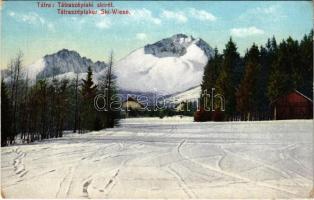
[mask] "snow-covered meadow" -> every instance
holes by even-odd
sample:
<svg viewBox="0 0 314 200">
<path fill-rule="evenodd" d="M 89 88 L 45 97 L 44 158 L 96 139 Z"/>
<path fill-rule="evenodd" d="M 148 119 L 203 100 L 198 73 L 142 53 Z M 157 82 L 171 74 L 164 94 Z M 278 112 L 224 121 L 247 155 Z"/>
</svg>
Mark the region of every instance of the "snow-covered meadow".
<svg viewBox="0 0 314 200">
<path fill-rule="evenodd" d="M 135 118 L 121 121 L 121 127 L 102 131 L 83 134 L 66 134 L 63 138 L 47 140 L 43 142 L 26 145 L 19 145 L 1 148 L 1 188 L 3 196 L 13 198 L 186 198 L 301 198 L 308 197 L 313 187 L 313 121 L 307 120 L 249 122 L 214 122 L 200 123 L 192 122 L 192 118 L 166 118 L 162 119 L 152 118 Z"/>
</svg>

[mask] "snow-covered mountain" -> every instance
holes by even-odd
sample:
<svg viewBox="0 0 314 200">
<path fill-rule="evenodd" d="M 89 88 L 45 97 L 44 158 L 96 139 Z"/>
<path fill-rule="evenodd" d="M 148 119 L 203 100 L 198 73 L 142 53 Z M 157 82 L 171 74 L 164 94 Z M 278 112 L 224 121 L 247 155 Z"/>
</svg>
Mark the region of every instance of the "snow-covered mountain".
<svg viewBox="0 0 314 200">
<path fill-rule="evenodd" d="M 166 101 L 169 102 L 179 103 L 184 102 L 196 102 L 200 98 L 201 92 L 201 86 L 198 86 L 191 88 L 185 91 L 176 93 L 171 95 L 167 96 Z"/>
<path fill-rule="evenodd" d="M 66 49 L 62 49 L 56 53 L 45 56 L 34 63 L 30 65 L 25 67 L 24 70 L 28 77 L 33 80 L 40 78 L 49 78 L 53 76 L 59 77 L 63 77 L 72 78 L 76 76 L 75 73 L 78 73 L 82 75 L 87 72 L 89 65 L 95 73 L 99 72 L 106 68 L 106 63 L 98 61 L 94 63 L 92 60 L 85 57 L 81 57 L 80 54 L 75 51 L 71 51 Z"/>
<path fill-rule="evenodd" d="M 200 85 L 202 79 L 204 67 L 209 59 L 213 56 L 213 50 L 206 42 L 201 39 L 196 39 L 191 36 L 187 36 L 183 34 L 178 34 L 168 38 L 163 39 L 153 44 L 149 44 L 132 52 L 127 56 L 116 63 L 115 72 L 118 78 L 117 83 L 120 89 L 127 91 L 146 92 L 154 92 L 166 95 L 184 91 L 192 87 Z"/>
<path fill-rule="evenodd" d="M 209 59 L 213 56 L 213 49 L 203 40 L 199 38 L 195 38 L 182 34 L 176 34 L 171 37 L 163 39 L 152 44 L 148 44 L 132 52 L 128 55 L 115 63 L 114 72 L 117 78 L 116 82 L 119 90 L 122 92 L 130 92 L 138 94 L 156 94 L 169 95 L 182 92 L 200 85 L 202 79 L 204 67 Z M 99 61 L 94 62 L 90 59 L 81 56 L 78 52 L 64 49 L 53 54 L 47 55 L 30 65 L 24 68 L 24 73 L 33 81 L 40 78 L 47 78 L 48 80 L 54 77 L 60 79 L 65 78 L 72 79 L 76 78 L 76 73 L 79 73 L 79 79 L 85 78 L 87 69 L 90 65 L 94 73 L 94 82 L 102 79 L 107 69 L 107 63 Z"/>
</svg>

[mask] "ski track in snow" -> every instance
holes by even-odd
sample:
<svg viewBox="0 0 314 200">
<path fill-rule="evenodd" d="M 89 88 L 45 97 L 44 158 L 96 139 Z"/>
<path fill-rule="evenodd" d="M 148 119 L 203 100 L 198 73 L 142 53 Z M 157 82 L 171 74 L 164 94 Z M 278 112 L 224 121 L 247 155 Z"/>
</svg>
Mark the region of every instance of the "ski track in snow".
<svg viewBox="0 0 314 200">
<path fill-rule="evenodd" d="M 76 134 L 68 133 L 62 138 L 47 140 L 28 145 L 20 145 L 2 148 L 1 154 L 2 158 L 1 164 L 2 180 L 1 184 L 2 192 L 6 197 L 15 198 L 163 198 L 296 198 L 307 198 L 313 188 L 312 127 L 312 121 L 308 120 L 275 121 L 271 122 L 218 122 L 198 123 L 192 122 L 191 118 L 138 118 L 122 120 L 121 126 L 116 128 L 83 134 Z"/>
<path fill-rule="evenodd" d="M 28 172 L 25 168 L 25 166 L 23 162 L 24 157 L 25 159 L 26 153 L 20 151 L 19 148 L 16 148 L 14 152 L 18 155 L 17 156 L 14 160 L 13 162 L 14 170 L 16 174 L 17 175 L 21 178 L 27 174 Z"/>
</svg>

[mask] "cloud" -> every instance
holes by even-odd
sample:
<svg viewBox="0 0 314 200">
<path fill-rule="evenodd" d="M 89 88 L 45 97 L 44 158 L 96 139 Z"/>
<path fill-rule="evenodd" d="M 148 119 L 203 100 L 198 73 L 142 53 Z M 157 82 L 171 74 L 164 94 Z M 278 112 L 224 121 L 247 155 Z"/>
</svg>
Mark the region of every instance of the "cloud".
<svg viewBox="0 0 314 200">
<path fill-rule="evenodd" d="M 260 35 L 264 34 L 264 31 L 253 26 L 245 28 L 234 28 L 230 30 L 231 35 L 237 37 L 244 37 L 256 35 Z"/>
<path fill-rule="evenodd" d="M 200 10 L 193 8 L 183 11 L 185 12 L 179 11 L 163 10 L 160 15 L 160 17 L 165 19 L 174 20 L 178 23 L 185 23 L 191 18 L 201 21 L 211 22 L 216 21 L 217 18 L 213 14 L 209 12 L 204 10 Z"/>
<path fill-rule="evenodd" d="M 147 35 L 144 33 L 137 33 L 136 35 L 136 39 L 141 40 L 146 40 L 147 39 Z"/>
<path fill-rule="evenodd" d="M 152 23 L 156 25 L 160 25 L 161 24 L 161 20 L 158 18 L 153 16 L 152 12 L 149 10 L 145 8 L 141 8 L 143 9 L 138 9 L 130 10 L 131 15 L 130 17 L 135 20 L 137 21 L 144 22 L 148 22 Z"/>
<path fill-rule="evenodd" d="M 52 31 L 53 33 L 55 30 L 55 25 L 52 23 L 48 23 L 47 26 L 48 30 Z"/>
<path fill-rule="evenodd" d="M 63 18 L 64 21 L 62 22 L 66 24 L 67 23 L 75 24 L 76 25 L 72 27 L 78 29 L 78 31 L 80 31 L 84 28 L 85 28 L 87 20 L 86 21 L 86 17 L 80 16 L 81 17 L 73 16 L 69 18 Z M 92 25 L 97 27 L 97 25 L 96 25 L 101 19 L 98 18 L 98 20 L 94 19 L 96 17 L 90 16 L 89 16 L 92 20 L 88 21 L 91 22 L 88 24 L 92 24 Z M 68 21 L 71 20 L 71 22 Z"/>
<path fill-rule="evenodd" d="M 96 27 L 97 27 L 101 29 L 107 29 L 111 27 L 111 23 L 108 18 L 103 18 L 101 19 L 96 21 L 96 25 L 95 23 Z"/>
<path fill-rule="evenodd" d="M 15 16 L 15 12 L 11 11 L 7 14 L 9 14 L 9 16 L 14 17 Z"/>
<path fill-rule="evenodd" d="M 258 7 L 250 9 L 249 9 L 239 16 L 239 19 L 242 20 L 250 20 L 269 21 L 273 22 L 282 20 L 282 19 L 287 17 L 288 16 L 283 13 L 283 9 L 277 4 L 276 5 L 272 5 L 267 7 Z"/>
<path fill-rule="evenodd" d="M 74 24 L 81 26 L 82 25 L 86 22 L 85 17 L 77 17 L 73 16 L 75 17 L 70 17 L 70 20 L 72 20 Z M 67 19 L 65 18 L 65 20 L 69 20 Z"/>
<path fill-rule="evenodd" d="M 12 11 L 11 10 L 8 14 L 8 15 L 16 20 L 16 21 L 25 23 L 30 24 L 36 25 L 40 24 L 44 25 L 46 22 L 46 20 L 38 14 L 34 12 L 30 12 L 26 14 L 19 14 Z"/>
<path fill-rule="evenodd" d="M 68 23 L 69 20 L 71 20 L 71 23 L 76 25 L 72 27 L 78 29 L 78 31 L 80 31 L 84 28 L 90 28 L 90 26 L 92 26 L 102 30 L 104 29 L 108 29 L 112 27 L 112 21 L 106 16 L 82 16 L 76 17 L 78 16 L 72 16 L 72 17 L 64 19 L 65 21 L 62 23 Z"/>
<path fill-rule="evenodd" d="M 161 14 L 161 17 L 164 18 L 174 20 L 179 23 L 183 23 L 187 22 L 188 18 L 185 16 L 183 12 L 178 11 L 178 12 L 167 10 L 163 10 Z"/>
<path fill-rule="evenodd" d="M 21 13 L 16 13 L 12 11 L 10 11 L 9 10 L 8 15 L 17 21 L 20 22 L 32 25 L 38 25 L 45 26 L 48 30 L 53 31 L 55 31 L 55 25 L 51 22 L 46 21 L 43 17 L 38 14 L 34 12 L 30 12 L 25 14 Z"/>
<path fill-rule="evenodd" d="M 217 18 L 211 13 L 204 10 L 198 10 L 194 8 L 191 8 L 189 12 L 190 16 L 196 19 L 203 21 L 207 21 L 211 22 L 216 20 Z"/>
</svg>

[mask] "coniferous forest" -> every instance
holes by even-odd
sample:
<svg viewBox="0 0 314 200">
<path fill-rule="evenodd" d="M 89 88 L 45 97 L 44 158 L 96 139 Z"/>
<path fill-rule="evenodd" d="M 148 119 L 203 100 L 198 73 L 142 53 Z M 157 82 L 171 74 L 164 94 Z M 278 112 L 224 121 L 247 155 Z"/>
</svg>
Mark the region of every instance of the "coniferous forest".
<svg viewBox="0 0 314 200">
<path fill-rule="evenodd" d="M 201 110 L 195 114 L 195 120 L 199 121 L 220 120 L 263 120 L 272 119 L 270 105 L 278 97 L 292 91 L 297 90 L 309 97 L 312 98 L 313 94 L 313 64 L 312 60 L 313 52 L 313 31 L 303 37 L 301 41 L 295 40 L 290 37 L 284 40 L 278 42 L 275 37 L 268 39 L 266 45 L 258 47 L 255 43 L 248 49 L 242 58 L 238 52 L 236 44 L 231 37 L 221 55 L 216 48 L 213 58 L 209 60 L 204 70 L 203 82 L 201 86 L 203 95 L 205 90 L 209 93 L 214 87 L 217 94 L 223 95 L 225 102 L 223 115 L 220 111 L 221 106 L 220 101 L 215 100 L 215 108 L 216 112 L 211 113 L 203 109 L 204 103 L 209 104 L 211 100 L 205 101 L 201 98 Z"/>
<path fill-rule="evenodd" d="M 77 73 L 76 79 L 71 80 L 65 79 L 59 80 L 53 76 L 52 79 L 41 79 L 32 84 L 25 74 L 22 73 L 23 54 L 19 53 L 11 62 L 9 66 L 10 72 L 10 81 L 6 82 L 2 79 L 1 84 L 1 146 L 12 144 L 18 139 L 23 143 L 28 143 L 44 139 L 62 137 L 65 130 L 79 133 L 113 127 L 117 122 L 119 115 L 118 111 L 99 111 L 94 108 L 94 99 L 97 94 L 104 94 L 104 90 L 112 96 L 116 93 L 113 70 L 113 54 L 110 55 L 108 69 L 103 75 L 102 82 L 95 84 L 93 80 L 93 71 L 89 66 L 86 78 L 80 80 Z M 114 99 L 110 98 L 106 97 L 107 104 L 111 104 Z"/>
</svg>

